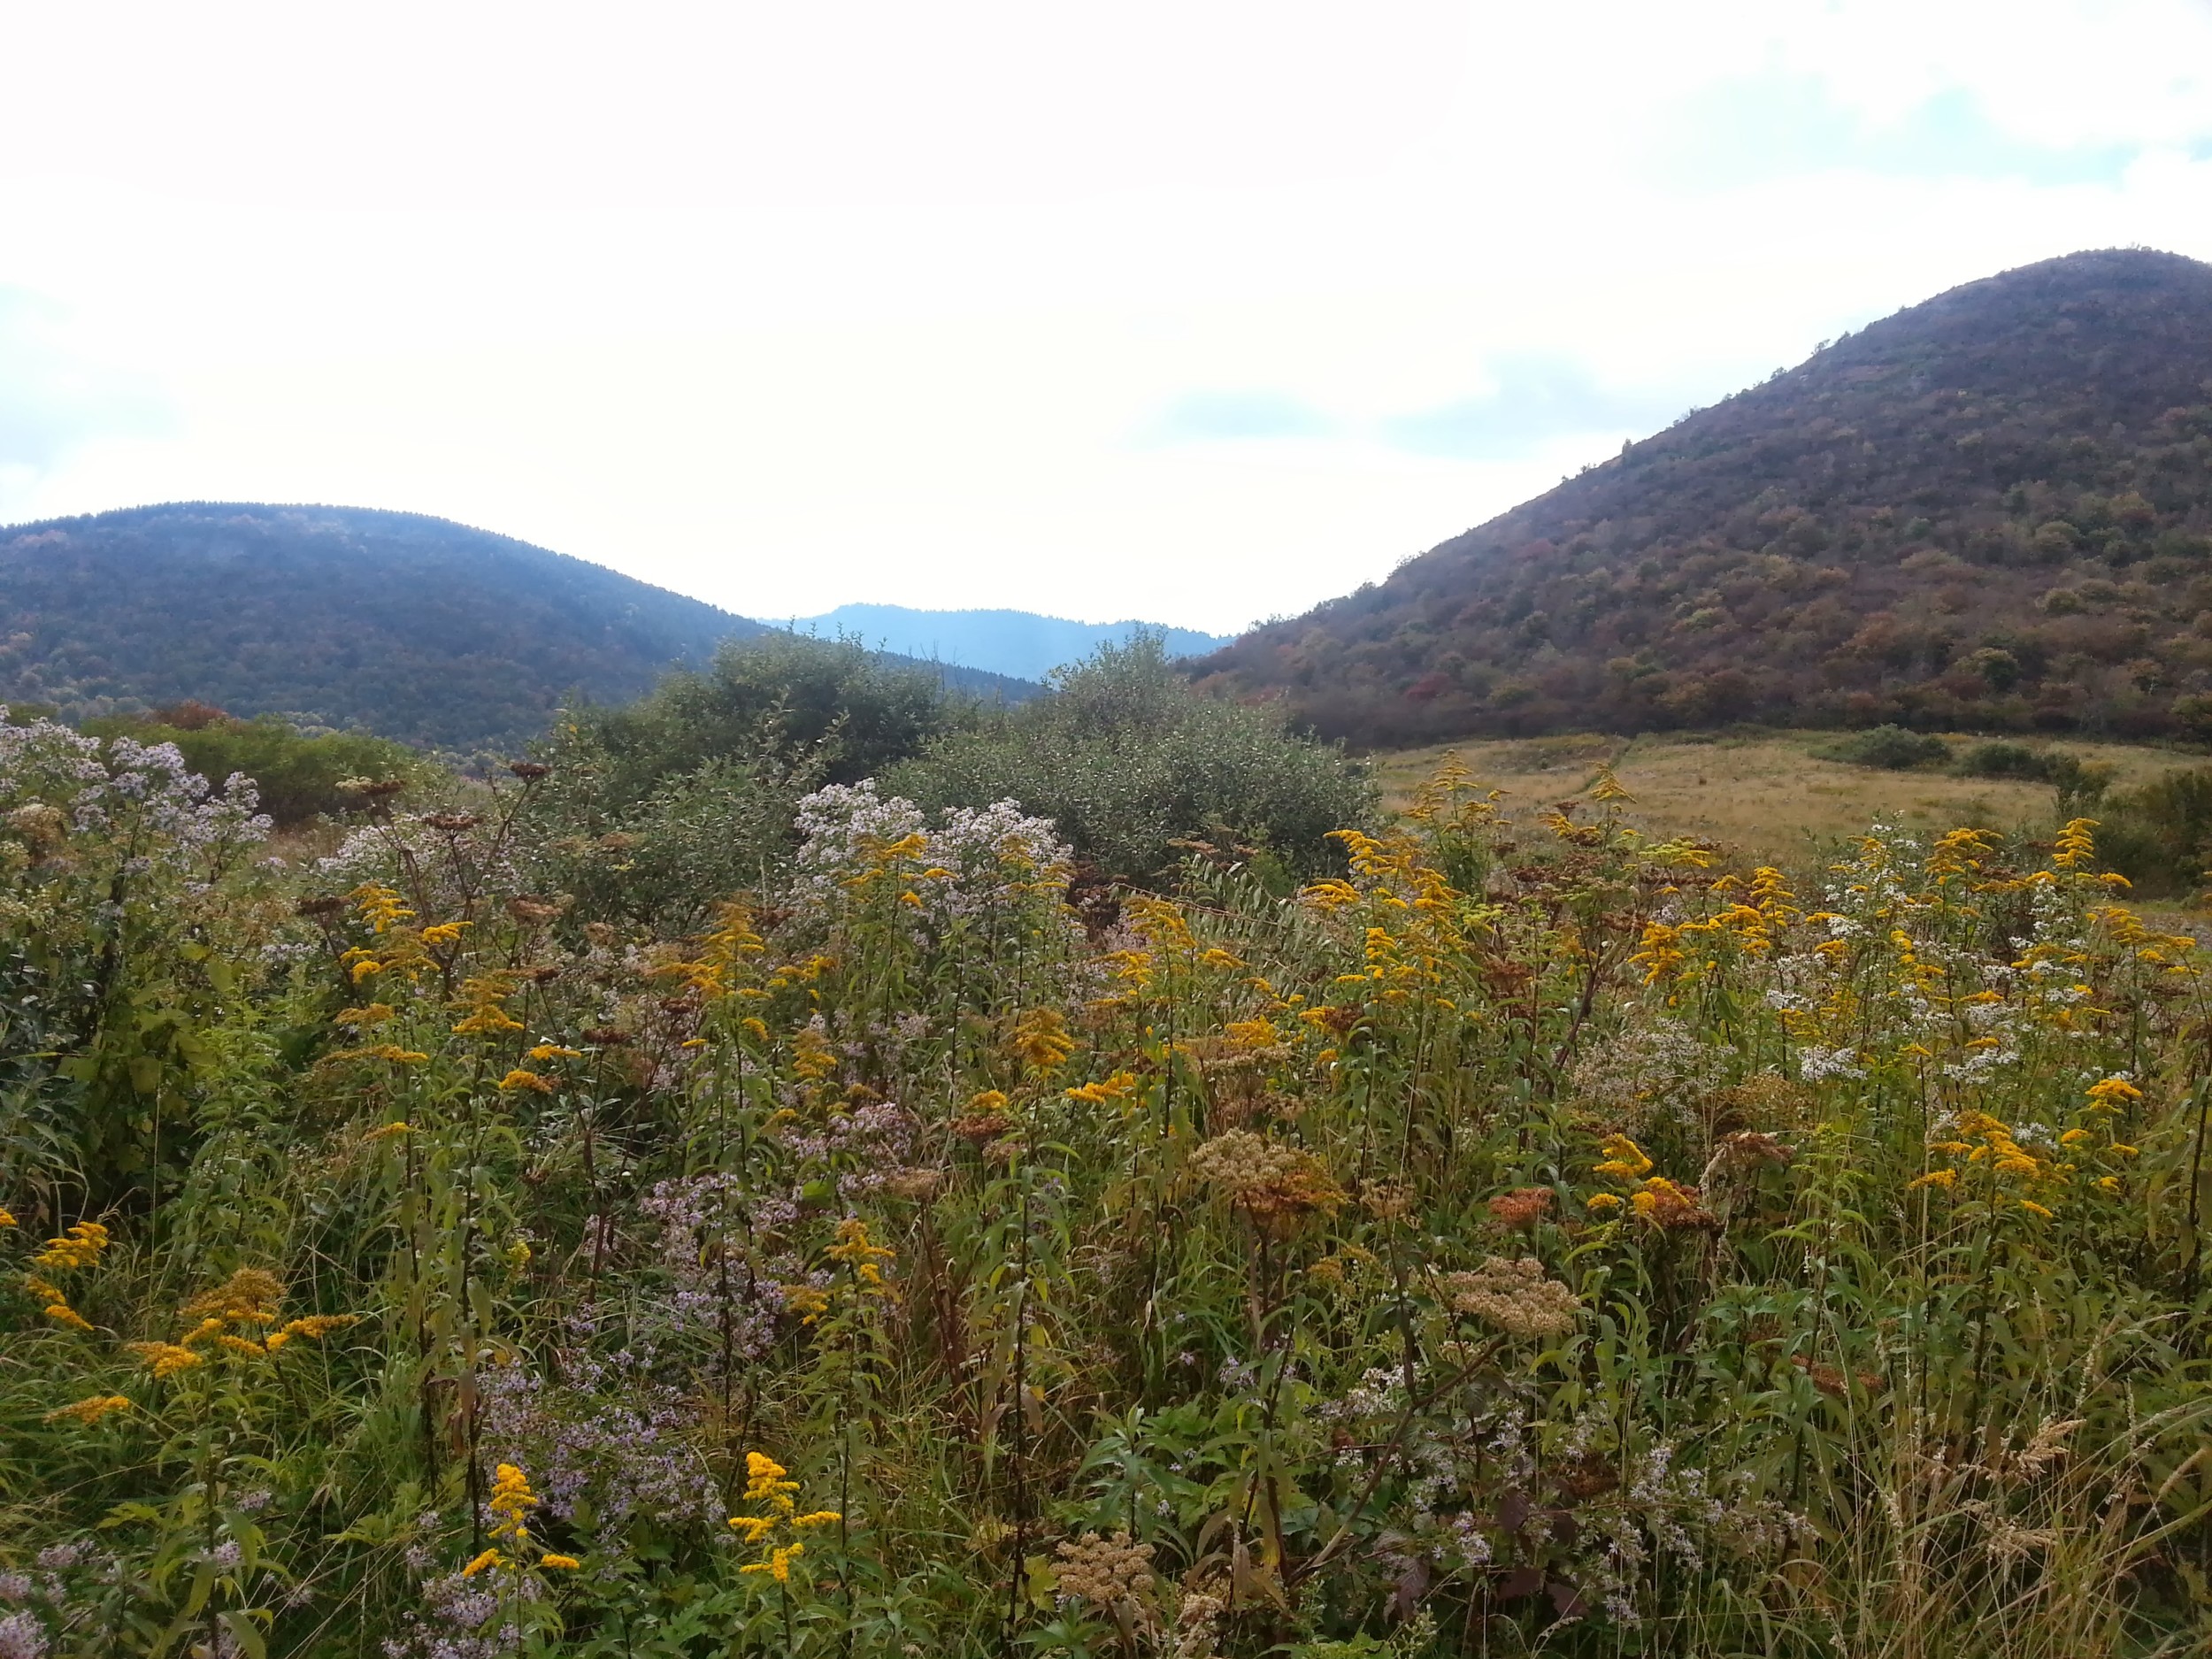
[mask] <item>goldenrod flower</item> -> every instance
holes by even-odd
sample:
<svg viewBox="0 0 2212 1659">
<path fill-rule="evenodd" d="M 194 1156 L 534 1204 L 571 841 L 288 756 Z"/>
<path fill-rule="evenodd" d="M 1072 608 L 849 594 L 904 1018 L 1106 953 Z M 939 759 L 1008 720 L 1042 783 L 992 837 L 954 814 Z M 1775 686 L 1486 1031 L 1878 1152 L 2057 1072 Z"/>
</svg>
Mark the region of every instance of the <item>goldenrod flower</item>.
<svg viewBox="0 0 2212 1659">
<path fill-rule="evenodd" d="M 548 1568 L 572 1571 L 580 1569 L 582 1563 L 578 1558 L 558 1553 L 547 1553 L 541 1556 L 538 1564 L 542 1568 Z"/>
<path fill-rule="evenodd" d="M 496 1087 L 503 1092 L 526 1090 L 549 1094 L 554 1092 L 554 1086 L 540 1074 L 526 1069 L 518 1068 L 509 1071 L 500 1080 Z"/>
<path fill-rule="evenodd" d="M 2021 1208 L 2047 1220 L 2054 1218 L 2053 1211 L 2032 1201 L 2021 1200 Z"/>
<path fill-rule="evenodd" d="M 473 926 L 472 922 L 457 920 L 431 926 L 421 930 L 419 937 L 424 944 L 440 946 L 457 943 L 463 931 Z"/>
<path fill-rule="evenodd" d="M 804 1552 L 803 1543 L 795 1541 L 788 1545 L 775 1548 L 767 1561 L 747 1564 L 740 1569 L 742 1573 L 768 1573 L 780 1584 L 787 1584 L 790 1577 L 789 1562 Z"/>
<path fill-rule="evenodd" d="M 368 1144 L 411 1133 L 411 1125 L 403 1120 L 384 1125 L 364 1136 L 364 1144 Z"/>
<path fill-rule="evenodd" d="M 45 1414 L 43 1421 L 52 1423 L 66 1419 L 74 1421 L 84 1426 L 92 1426 L 111 1413 L 130 1409 L 133 1403 L 127 1397 L 117 1394 L 105 1396 L 93 1395 Z"/>
<path fill-rule="evenodd" d="M 347 895 L 357 903 L 362 918 L 369 923 L 375 933 L 381 933 L 416 915 L 415 911 L 402 905 L 400 893 L 379 883 L 366 883 Z"/>
<path fill-rule="evenodd" d="M 223 1283 L 194 1297 L 180 1310 L 187 1317 L 199 1317 L 203 1322 L 198 1332 L 184 1340 L 188 1342 L 200 1336 L 214 1334 L 225 1323 L 271 1325 L 278 1317 L 275 1310 L 283 1294 L 283 1286 L 274 1275 L 261 1268 L 238 1269 Z"/>
<path fill-rule="evenodd" d="M 392 1005 L 373 1002 L 364 1007 L 345 1009 L 334 1017 L 334 1023 L 360 1028 L 388 1022 L 396 1017 L 396 1011 Z"/>
<path fill-rule="evenodd" d="M 1953 1169 L 1939 1169 L 1929 1171 L 1908 1184 L 1908 1190 L 1932 1187 L 1952 1188 L 1955 1184 L 1958 1173 Z"/>
<path fill-rule="evenodd" d="M 1049 1007 L 1027 1010 L 1018 1018 L 1010 1046 L 1015 1055 L 1035 1071 L 1047 1072 L 1057 1070 L 1071 1055 L 1076 1046 L 1059 1011 Z"/>
<path fill-rule="evenodd" d="M 12 1213 L 4 1207 L 0 1207 L 0 1228 L 16 1228 L 19 1225 Z"/>
<path fill-rule="evenodd" d="M 472 1578 L 486 1570 L 505 1565 L 505 1558 L 497 1548 L 487 1548 L 465 1566 L 462 1571 L 463 1578 Z"/>
<path fill-rule="evenodd" d="M 279 1334 L 288 1340 L 296 1337 L 318 1339 L 334 1331 L 348 1327 L 357 1322 L 357 1315 L 320 1315 L 305 1317 L 289 1321 Z"/>
<path fill-rule="evenodd" d="M 2088 1099 L 2101 1110 L 2116 1112 L 2125 1103 L 2143 1099 L 2141 1091 L 2125 1079 L 2117 1075 L 2110 1076 L 2090 1087 L 2086 1092 Z"/>
<path fill-rule="evenodd" d="M 541 1502 L 532 1492 L 526 1472 L 517 1465 L 503 1463 L 496 1466 L 494 1487 L 487 1506 L 493 1514 L 501 1517 L 503 1524 L 494 1535 L 520 1530 L 528 1512 Z"/>
<path fill-rule="evenodd" d="M 130 1350 L 138 1353 L 157 1379 L 165 1379 L 178 1372 L 198 1366 L 204 1363 L 204 1356 L 183 1346 L 160 1341 L 145 1341 L 128 1344 Z"/>
<path fill-rule="evenodd" d="M 2093 832 L 2098 826 L 2098 820 L 2077 818 L 2069 822 L 2056 838 L 2052 863 L 2060 868 L 2076 869 L 2093 856 L 2094 846 Z"/>
<path fill-rule="evenodd" d="M 1617 1133 L 1606 1138 L 1600 1148 L 1605 1159 L 1594 1166 L 1596 1173 L 1629 1179 L 1637 1179 L 1647 1175 L 1653 1167 L 1653 1162 L 1632 1140 L 1624 1134 Z"/>
<path fill-rule="evenodd" d="M 748 1486 L 745 1496 L 748 1501 L 771 1501 L 782 1503 L 787 1502 L 785 1494 L 798 1490 L 798 1483 L 788 1479 L 787 1469 L 764 1454 L 749 1450 L 747 1455 Z"/>
<path fill-rule="evenodd" d="M 531 1060 L 541 1062 L 551 1058 L 583 1058 L 582 1051 L 549 1042 L 545 1042 L 534 1046 L 524 1057 Z"/>
<path fill-rule="evenodd" d="M 1274 1048 L 1283 1041 L 1272 1022 L 1263 1018 L 1250 1020 L 1229 1022 L 1224 1029 L 1233 1048 L 1246 1052 Z"/>
<path fill-rule="evenodd" d="M 461 1000 L 468 1013 L 451 1028 L 458 1035 L 494 1034 L 524 1029 L 522 1022 L 512 1018 L 503 1007 L 503 1000 L 513 994 L 517 984 L 512 975 L 500 972 L 468 979 L 463 982 Z"/>
<path fill-rule="evenodd" d="M 1592 1211 L 1602 1213 L 1624 1208 L 1624 1201 L 1617 1194 L 1609 1193 L 1599 1193 L 1586 1201 L 1586 1208 Z"/>
<path fill-rule="evenodd" d="M 42 1310 L 46 1317 L 66 1327 L 81 1333 L 89 1333 L 94 1330 L 92 1325 L 65 1302 L 58 1302 Z"/>
<path fill-rule="evenodd" d="M 34 1266 L 53 1269 L 74 1269 L 94 1266 L 109 1242 L 109 1234 L 104 1226 L 94 1222 L 81 1221 L 71 1226 L 65 1235 L 50 1239 L 42 1251 L 33 1258 Z"/>
</svg>

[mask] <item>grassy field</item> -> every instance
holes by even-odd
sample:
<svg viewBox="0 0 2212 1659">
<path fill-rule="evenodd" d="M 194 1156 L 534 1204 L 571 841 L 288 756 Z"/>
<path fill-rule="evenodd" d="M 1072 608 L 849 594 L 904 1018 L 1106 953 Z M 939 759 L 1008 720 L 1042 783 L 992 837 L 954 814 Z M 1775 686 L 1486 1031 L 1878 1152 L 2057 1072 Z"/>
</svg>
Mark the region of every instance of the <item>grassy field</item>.
<svg viewBox="0 0 2212 1659">
<path fill-rule="evenodd" d="M 1836 733 L 1810 732 L 1732 736 L 1694 734 L 1622 738 L 1594 733 L 1445 745 L 1377 755 L 1373 762 L 1389 804 L 1401 806 L 1448 749 L 1455 748 L 1483 780 L 1507 791 L 1511 803 L 1548 803 L 1583 792 L 1607 760 L 1636 798 L 1625 810 L 1632 822 L 1660 836 L 1694 835 L 1712 839 L 1755 856 L 1784 858 L 1860 833 L 1875 819 L 1910 829 L 1945 830 L 1962 826 L 2037 829 L 2055 825 L 2055 793 L 2046 784 L 1949 775 L 1939 770 L 1891 772 L 1823 759 L 1812 751 L 1836 741 Z M 2200 763 L 2198 757 L 2168 749 L 2119 744 L 2070 742 L 2047 746 L 2114 767 L 2114 789 L 2133 787 L 2170 769 Z M 1960 750 L 1976 740 L 1958 739 Z"/>
</svg>

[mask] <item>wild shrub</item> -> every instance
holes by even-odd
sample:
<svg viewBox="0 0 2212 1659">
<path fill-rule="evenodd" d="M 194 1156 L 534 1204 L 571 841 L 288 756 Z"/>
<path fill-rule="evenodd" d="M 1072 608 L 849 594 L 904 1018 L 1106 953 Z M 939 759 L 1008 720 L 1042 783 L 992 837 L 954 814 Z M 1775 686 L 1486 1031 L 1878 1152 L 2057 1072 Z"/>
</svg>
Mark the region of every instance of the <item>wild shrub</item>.
<svg viewBox="0 0 2212 1659">
<path fill-rule="evenodd" d="M 2198 891 L 2212 882 L 2212 766 L 2172 771 L 2146 784 L 2112 796 L 2103 811 L 2099 834 L 2110 866 L 2136 884 L 2147 896 L 2172 896 Z"/>
<path fill-rule="evenodd" d="M 1278 709 L 1231 703 L 1194 692 L 1155 639 L 1141 636 L 1125 645 L 1110 645 L 1056 678 L 1047 696 L 992 715 L 937 738 L 921 757 L 889 771 L 886 784 L 930 807 L 979 807 L 1004 798 L 1054 821 L 1085 861 L 1118 879 L 1156 885 L 1194 849 L 1279 869 L 1313 871 L 1326 860 L 1330 831 L 1369 820 L 1374 796 L 1361 768 L 1338 749 L 1289 732 Z"/>
<path fill-rule="evenodd" d="M 2114 773 L 2108 764 L 2083 760 L 2066 752 L 2003 741 L 1975 743 L 1958 757 L 1953 769 L 1962 776 L 2012 780 L 2048 783 L 2055 787 L 2061 815 L 2067 816 L 2093 808 L 2103 798 Z"/>
<path fill-rule="evenodd" d="M 1872 768 L 1901 771 L 1941 764 L 1949 757 L 1949 746 L 1939 735 L 1917 733 L 1893 725 L 1885 725 L 1826 744 L 1814 751 L 1817 757 Z"/>
<path fill-rule="evenodd" d="M 518 847 L 542 887 L 575 895 L 586 912 L 681 930 L 729 893 L 762 885 L 769 868 L 787 859 L 795 845 L 797 800 L 819 784 L 856 782 L 912 754 L 959 718 L 959 707 L 927 670 L 887 663 L 856 642 L 775 634 L 725 646 L 709 670 L 672 673 L 649 696 L 618 708 L 574 707 L 564 711 L 541 755 L 549 772 L 519 827 Z"/>
<path fill-rule="evenodd" d="M 342 785 L 351 779 L 403 780 L 426 784 L 437 772 L 435 763 L 407 746 L 364 733 L 304 733 L 275 716 L 240 720 L 209 706 L 187 704 L 138 717 L 111 717 L 84 721 L 81 729 L 102 739 L 126 736 L 144 746 L 173 745 L 191 771 L 220 784 L 234 775 L 253 779 L 260 809 L 280 827 L 295 827 L 320 816 L 337 816 L 358 803 Z"/>
</svg>

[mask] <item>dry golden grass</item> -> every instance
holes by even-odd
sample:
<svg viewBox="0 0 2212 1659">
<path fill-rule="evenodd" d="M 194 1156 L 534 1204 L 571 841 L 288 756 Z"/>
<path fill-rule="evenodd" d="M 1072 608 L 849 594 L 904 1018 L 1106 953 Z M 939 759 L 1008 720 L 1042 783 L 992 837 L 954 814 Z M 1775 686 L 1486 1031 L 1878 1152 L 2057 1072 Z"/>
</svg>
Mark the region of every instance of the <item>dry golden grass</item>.
<svg viewBox="0 0 2212 1659">
<path fill-rule="evenodd" d="M 1877 820 L 1910 828 L 1940 830 L 1964 826 L 2036 831 L 2055 824 L 2055 791 L 2043 784 L 1953 776 L 1939 770 L 1890 772 L 1818 758 L 1811 750 L 1836 741 L 1839 733 L 1769 733 L 1753 736 L 1665 735 L 1627 739 L 1594 734 L 1461 743 L 1379 754 L 1371 758 L 1389 805 L 1401 807 L 1448 749 L 1456 749 L 1482 780 L 1508 792 L 1509 803 L 1546 804 L 1581 794 L 1607 759 L 1636 800 L 1624 808 L 1631 820 L 1655 835 L 1704 837 L 1755 856 L 1786 859 L 1859 833 Z M 2047 745 L 2114 767 L 2114 788 L 2128 788 L 2193 759 L 2170 750 L 2128 745 L 2067 742 Z M 1955 751 L 1978 740 L 1953 739 Z"/>
</svg>

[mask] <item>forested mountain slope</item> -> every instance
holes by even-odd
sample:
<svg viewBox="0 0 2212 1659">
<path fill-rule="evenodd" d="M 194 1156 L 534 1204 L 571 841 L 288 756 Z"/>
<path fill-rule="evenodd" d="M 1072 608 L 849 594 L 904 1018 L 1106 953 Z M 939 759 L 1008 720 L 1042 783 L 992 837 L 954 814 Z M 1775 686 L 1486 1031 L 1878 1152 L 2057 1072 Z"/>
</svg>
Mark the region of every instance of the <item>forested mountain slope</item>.
<svg viewBox="0 0 2212 1659">
<path fill-rule="evenodd" d="M 53 703 L 73 716 L 196 698 L 239 715 L 277 713 L 447 747 L 513 742 L 540 732 L 570 691 L 603 702 L 641 695 L 676 663 L 703 664 L 722 640 L 760 634 L 763 625 L 605 568 L 509 538 L 426 516 L 364 509 L 196 503 L 138 508 L 0 529 L 0 700 Z M 952 669 L 946 677 L 969 689 L 1018 698 L 1034 687 Z"/>
<path fill-rule="evenodd" d="M 1551 491 L 1409 562 L 1387 580 L 1250 634 L 1196 665 L 1202 678 L 1243 695 L 1283 694 L 1323 732 L 1375 743 L 1602 726 L 1624 732 L 1740 720 L 2162 733 L 2212 723 L 2212 265 L 2135 249 L 2070 255 L 1964 286 L 1832 343 L 1802 365 L 1681 421 Z"/>
</svg>

